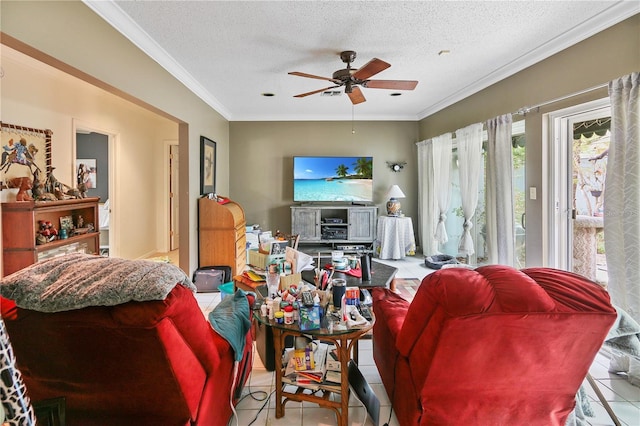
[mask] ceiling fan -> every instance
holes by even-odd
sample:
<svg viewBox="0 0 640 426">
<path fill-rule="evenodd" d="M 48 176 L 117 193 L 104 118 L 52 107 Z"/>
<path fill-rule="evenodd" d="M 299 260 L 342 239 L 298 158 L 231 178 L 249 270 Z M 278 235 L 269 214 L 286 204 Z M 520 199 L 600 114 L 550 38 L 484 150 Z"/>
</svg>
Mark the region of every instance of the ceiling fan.
<svg viewBox="0 0 640 426">
<path fill-rule="evenodd" d="M 402 90 L 413 90 L 419 81 L 409 80 L 370 80 L 369 78 L 390 67 L 390 64 L 377 58 L 373 58 L 361 68 L 351 68 L 351 64 L 356 58 L 356 51 L 344 51 L 339 54 L 342 61 L 347 64 L 346 68 L 335 71 L 332 77 L 325 77 L 299 72 L 290 72 L 287 74 L 298 76 L 330 81 L 336 85 L 293 96 L 300 98 L 344 86 L 346 95 L 347 94 L 354 105 L 367 101 L 366 100 L 359 86 L 367 88 Z"/>
</svg>

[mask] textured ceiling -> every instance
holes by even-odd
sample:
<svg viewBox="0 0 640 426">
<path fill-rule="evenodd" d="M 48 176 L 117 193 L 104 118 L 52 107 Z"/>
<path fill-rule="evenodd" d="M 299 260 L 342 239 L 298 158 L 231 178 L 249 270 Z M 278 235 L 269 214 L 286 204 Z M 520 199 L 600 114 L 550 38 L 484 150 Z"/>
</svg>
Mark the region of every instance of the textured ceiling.
<svg viewBox="0 0 640 426">
<path fill-rule="evenodd" d="M 417 120 L 425 117 L 639 12 L 639 2 L 587 1 L 420 1 L 403 2 L 391 1 L 86 1 L 86 4 L 168 70 L 205 101 L 231 121 L 254 120 L 351 120 L 352 116 L 357 120 Z M 362 88 L 367 101 L 354 107 L 345 94 L 329 97 L 318 94 L 299 99 L 293 95 L 332 86 L 331 82 L 288 75 L 291 70 L 327 77 L 344 66 L 339 57 L 342 50 L 354 50 L 358 53 L 353 67 L 360 67 L 375 56 L 393 65 L 373 78 L 386 79 L 419 80 L 415 91 L 403 91 L 401 96 L 391 96 L 392 90 Z M 441 50 L 451 51 L 449 55 L 438 55 Z M 264 92 L 274 93 L 273 97 L 260 96 Z"/>
</svg>

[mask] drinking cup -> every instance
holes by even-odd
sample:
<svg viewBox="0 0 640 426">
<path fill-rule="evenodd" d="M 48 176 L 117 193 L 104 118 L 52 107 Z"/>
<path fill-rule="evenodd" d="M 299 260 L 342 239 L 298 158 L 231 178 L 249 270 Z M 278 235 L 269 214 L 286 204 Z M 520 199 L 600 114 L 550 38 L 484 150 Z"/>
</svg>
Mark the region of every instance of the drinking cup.
<svg viewBox="0 0 640 426">
<path fill-rule="evenodd" d="M 333 306 L 337 308 L 341 308 L 341 302 L 342 298 L 345 294 L 346 288 L 346 280 L 342 279 L 332 279 L 332 290 Z"/>
</svg>

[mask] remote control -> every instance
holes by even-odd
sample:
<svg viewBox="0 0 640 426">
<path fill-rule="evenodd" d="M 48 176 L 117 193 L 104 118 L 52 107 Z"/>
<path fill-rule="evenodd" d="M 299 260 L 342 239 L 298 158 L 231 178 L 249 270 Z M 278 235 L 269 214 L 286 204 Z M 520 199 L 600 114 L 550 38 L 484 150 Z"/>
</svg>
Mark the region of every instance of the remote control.
<svg viewBox="0 0 640 426">
<path fill-rule="evenodd" d="M 369 307 L 363 304 L 359 304 L 358 307 L 359 310 L 361 314 L 367 321 L 371 321 L 372 319 L 372 315 L 371 311 Z"/>
<path fill-rule="evenodd" d="M 307 291 L 303 291 L 301 295 L 302 297 L 302 301 L 305 306 L 309 307 L 314 305 L 313 296 L 312 298 L 311 292 Z"/>
</svg>

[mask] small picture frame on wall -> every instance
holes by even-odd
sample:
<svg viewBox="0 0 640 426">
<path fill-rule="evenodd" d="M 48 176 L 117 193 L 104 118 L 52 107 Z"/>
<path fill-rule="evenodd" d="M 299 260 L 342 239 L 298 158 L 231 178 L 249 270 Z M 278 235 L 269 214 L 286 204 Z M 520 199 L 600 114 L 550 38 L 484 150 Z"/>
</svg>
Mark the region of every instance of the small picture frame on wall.
<svg viewBox="0 0 640 426">
<path fill-rule="evenodd" d="M 203 136 L 200 137 L 201 143 L 201 154 L 200 177 L 200 189 L 201 195 L 206 194 L 215 193 L 216 165 L 216 142 L 213 141 Z"/>
</svg>

